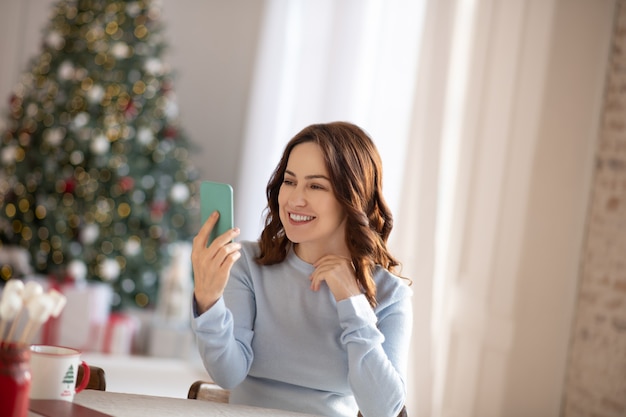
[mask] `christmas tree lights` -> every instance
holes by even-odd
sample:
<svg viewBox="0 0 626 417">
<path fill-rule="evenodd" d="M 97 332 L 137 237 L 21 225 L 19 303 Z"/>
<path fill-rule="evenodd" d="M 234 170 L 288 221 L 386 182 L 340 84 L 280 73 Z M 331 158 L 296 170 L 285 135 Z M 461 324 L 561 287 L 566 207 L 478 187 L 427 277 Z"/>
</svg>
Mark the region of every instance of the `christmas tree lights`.
<svg viewBox="0 0 626 417">
<path fill-rule="evenodd" d="M 34 271 L 60 279 L 104 281 L 110 283 L 115 291 L 114 307 L 133 305 L 146 308 L 156 301 L 159 274 L 168 262 L 168 249 L 171 243 L 190 239 L 197 226 L 196 172 L 189 162 L 190 145 L 180 127 L 171 71 L 163 60 L 165 46 L 159 6 L 151 1 L 78 0 L 58 2 L 54 7 L 50 22 L 44 33 L 41 53 L 35 58 L 10 97 L 8 115 L 0 121 L 0 249 L 18 245 L 29 250 Z M 14 272 L 5 265 L 0 267 L 0 277 L 6 281 Z"/>
</svg>

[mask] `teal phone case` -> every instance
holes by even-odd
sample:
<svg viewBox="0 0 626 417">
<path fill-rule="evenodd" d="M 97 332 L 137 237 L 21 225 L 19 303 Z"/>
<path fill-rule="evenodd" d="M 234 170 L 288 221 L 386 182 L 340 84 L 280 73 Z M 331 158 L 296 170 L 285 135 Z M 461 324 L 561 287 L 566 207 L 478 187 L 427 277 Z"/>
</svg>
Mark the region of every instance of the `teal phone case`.
<svg viewBox="0 0 626 417">
<path fill-rule="evenodd" d="M 201 218 L 202 226 L 213 211 L 218 211 L 220 215 L 217 223 L 211 233 L 207 245 L 211 243 L 215 238 L 234 227 L 233 208 L 233 188 L 228 184 L 209 181 L 203 181 L 200 186 L 200 198 Z"/>
</svg>

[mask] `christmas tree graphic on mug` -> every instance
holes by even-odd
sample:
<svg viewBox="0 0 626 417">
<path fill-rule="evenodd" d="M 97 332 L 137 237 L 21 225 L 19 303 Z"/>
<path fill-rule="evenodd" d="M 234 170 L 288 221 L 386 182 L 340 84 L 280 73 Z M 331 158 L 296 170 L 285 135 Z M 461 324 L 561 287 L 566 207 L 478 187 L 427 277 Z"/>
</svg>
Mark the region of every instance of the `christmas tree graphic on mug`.
<svg viewBox="0 0 626 417">
<path fill-rule="evenodd" d="M 63 378 L 62 383 L 65 384 L 65 388 L 62 393 L 61 396 L 68 396 L 72 395 L 73 389 L 75 382 L 75 375 L 73 365 L 70 365 Z"/>
</svg>

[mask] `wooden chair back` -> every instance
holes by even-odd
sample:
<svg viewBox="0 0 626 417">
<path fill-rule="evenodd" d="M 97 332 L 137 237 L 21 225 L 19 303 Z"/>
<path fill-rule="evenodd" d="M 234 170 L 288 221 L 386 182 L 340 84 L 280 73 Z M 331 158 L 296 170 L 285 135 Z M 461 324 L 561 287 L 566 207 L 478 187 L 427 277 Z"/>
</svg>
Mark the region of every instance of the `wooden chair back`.
<svg viewBox="0 0 626 417">
<path fill-rule="evenodd" d="M 85 389 L 97 390 L 104 391 L 106 390 L 106 378 L 104 370 L 102 368 L 94 366 L 89 366 L 90 370 L 90 376 L 89 381 Z M 83 367 L 79 365 L 76 381 L 76 386 L 81 381 L 84 373 Z"/>
<path fill-rule="evenodd" d="M 191 385 L 188 391 L 188 399 L 194 399 L 217 402 L 224 403 L 228 403 L 229 401 L 230 391 L 223 389 L 213 382 L 198 380 Z"/>
</svg>

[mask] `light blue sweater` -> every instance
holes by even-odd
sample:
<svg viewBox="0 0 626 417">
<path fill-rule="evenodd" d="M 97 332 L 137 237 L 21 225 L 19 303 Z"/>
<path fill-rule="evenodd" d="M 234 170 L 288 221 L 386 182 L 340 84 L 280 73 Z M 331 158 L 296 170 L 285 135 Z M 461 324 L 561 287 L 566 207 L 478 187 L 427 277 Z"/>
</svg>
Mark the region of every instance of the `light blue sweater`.
<svg viewBox="0 0 626 417">
<path fill-rule="evenodd" d="M 412 325 L 411 291 L 404 281 L 380 267 L 375 271 L 378 305 L 373 311 L 363 294 L 337 302 L 326 284 L 317 292 L 311 291 L 309 278 L 314 266 L 303 261 L 291 250 L 284 262 L 270 266 L 261 266 L 254 261 L 259 245 L 255 242 L 242 242 L 242 256 L 234 265 L 223 297 L 207 311 L 198 316 L 194 308 L 192 326 L 204 364 L 212 379 L 223 388 L 231 389 L 230 403 L 296 411 L 332 417 L 355 417 L 360 409 L 364 417 L 397 416 L 407 397 L 405 386 L 409 342 Z"/>
</svg>

